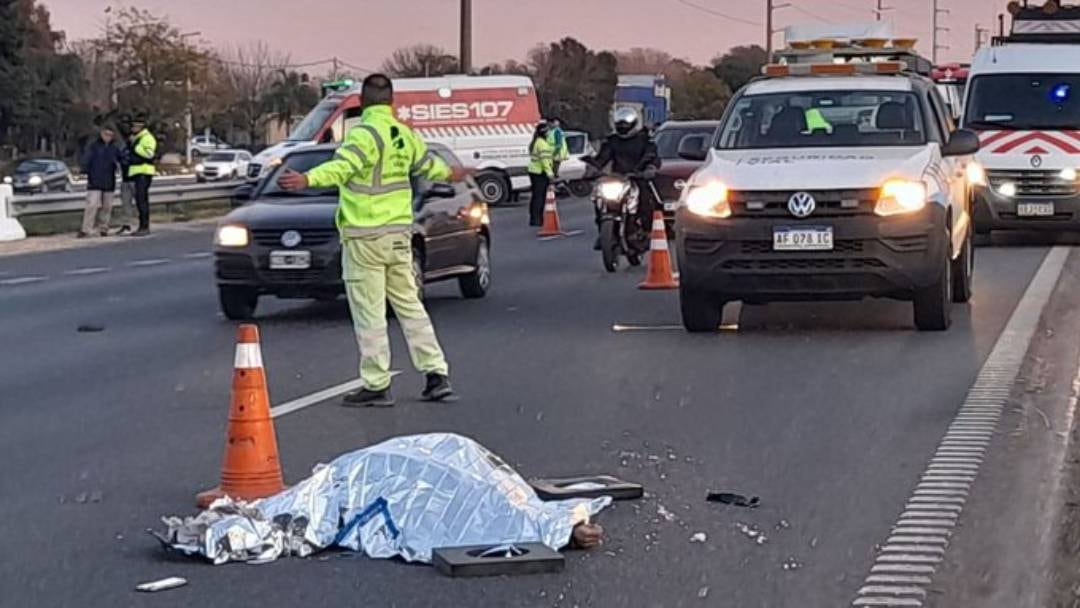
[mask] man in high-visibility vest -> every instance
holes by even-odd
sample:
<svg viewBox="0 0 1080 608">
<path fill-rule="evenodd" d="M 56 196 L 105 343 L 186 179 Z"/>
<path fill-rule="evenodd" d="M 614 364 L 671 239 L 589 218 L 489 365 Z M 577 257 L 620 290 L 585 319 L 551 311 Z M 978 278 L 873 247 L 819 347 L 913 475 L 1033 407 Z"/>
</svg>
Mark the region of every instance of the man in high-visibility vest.
<svg viewBox="0 0 1080 608">
<path fill-rule="evenodd" d="M 555 178 L 559 178 L 559 172 L 560 164 L 569 158 L 568 144 L 566 140 L 565 133 L 561 127 L 561 122 L 559 118 L 553 118 L 548 121 L 550 128 L 548 136 L 549 141 L 552 145 L 554 150 L 553 167 L 553 171 Z"/>
<path fill-rule="evenodd" d="M 278 181 L 285 190 L 339 187 L 339 201 L 336 220 L 342 241 L 343 274 L 360 352 L 362 388 L 344 396 L 345 406 L 392 407 L 390 364 L 391 352 L 387 332 L 386 303 L 389 299 L 403 330 L 414 367 L 427 377 L 421 397 L 429 401 L 442 401 L 454 395 L 448 377 L 448 365 L 429 318 L 420 298 L 412 261 L 413 192 L 411 178 L 420 177 L 435 181 L 459 178 L 445 162 L 432 153 L 414 131 L 396 119 L 392 108 L 393 90 L 390 79 L 381 73 L 366 77 L 361 90 L 362 113 L 358 124 L 350 129 L 333 159 L 302 174 L 289 170 Z"/>
<path fill-rule="evenodd" d="M 144 236 L 149 234 L 150 217 L 149 196 L 149 191 L 153 178 L 156 174 L 155 162 L 157 153 L 157 140 L 146 127 L 146 118 L 138 115 L 131 123 L 130 156 L 128 172 L 134 183 L 134 195 L 138 216 L 138 228 L 132 235 L 137 236 Z"/>
</svg>

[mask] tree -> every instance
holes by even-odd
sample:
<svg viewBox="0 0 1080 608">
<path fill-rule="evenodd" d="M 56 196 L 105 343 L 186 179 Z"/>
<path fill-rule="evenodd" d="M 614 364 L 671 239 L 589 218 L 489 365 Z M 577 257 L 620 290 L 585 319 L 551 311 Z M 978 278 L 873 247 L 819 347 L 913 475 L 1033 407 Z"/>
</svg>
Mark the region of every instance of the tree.
<svg viewBox="0 0 1080 608">
<path fill-rule="evenodd" d="M 307 74 L 284 70 L 279 71 L 277 77 L 265 99 L 265 104 L 267 108 L 274 116 L 279 125 L 284 126 L 288 135 L 290 131 L 294 118 L 303 115 L 318 102 L 318 94 L 308 81 Z"/>
<path fill-rule="evenodd" d="M 598 137 L 609 129 L 609 115 L 617 82 L 617 61 L 615 55 L 609 52 L 594 52 L 573 38 L 565 38 L 559 42 L 534 48 L 529 54 L 529 61 L 535 83 L 540 93 L 542 113 L 548 117 L 558 117 L 567 125 L 586 130 Z"/>
<path fill-rule="evenodd" d="M 620 74 L 652 75 L 663 75 L 669 83 L 674 83 L 686 77 L 693 69 L 693 65 L 684 60 L 674 58 L 666 52 L 655 48 L 648 48 L 636 47 L 629 50 L 615 53 L 618 63 L 618 70 Z"/>
<path fill-rule="evenodd" d="M 479 75 L 517 75 L 532 76 L 532 72 L 529 66 L 511 59 L 502 64 L 498 63 L 493 63 L 484 67 L 479 70 Z"/>
<path fill-rule="evenodd" d="M 382 71 L 392 77 L 432 77 L 458 73 L 459 69 L 458 59 L 441 48 L 428 44 L 418 44 L 395 50 L 389 58 L 382 64 Z"/>
<path fill-rule="evenodd" d="M 732 47 L 726 54 L 713 59 L 712 63 L 714 74 L 725 83 L 731 91 L 737 91 L 754 77 L 760 74 L 762 66 L 767 62 L 767 55 L 765 49 L 757 45 Z"/>
<path fill-rule="evenodd" d="M 259 41 L 243 46 L 236 46 L 223 52 L 216 61 L 220 66 L 220 72 L 225 81 L 225 87 L 232 102 L 231 113 L 237 124 L 241 126 L 246 136 L 248 145 L 253 145 L 264 140 L 264 128 L 268 111 L 266 100 L 276 76 L 282 72 L 289 61 L 289 57 L 272 51 L 267 43 Z"/>
<path fill-rule="evenodd" d="M 719 119 L 732 95 L 730 88 L 709 69 L 700 68 L 693 71 L 672 90 L 672 106 L 674 118 L 681 120 L 704 119 Z"/>
</svg>

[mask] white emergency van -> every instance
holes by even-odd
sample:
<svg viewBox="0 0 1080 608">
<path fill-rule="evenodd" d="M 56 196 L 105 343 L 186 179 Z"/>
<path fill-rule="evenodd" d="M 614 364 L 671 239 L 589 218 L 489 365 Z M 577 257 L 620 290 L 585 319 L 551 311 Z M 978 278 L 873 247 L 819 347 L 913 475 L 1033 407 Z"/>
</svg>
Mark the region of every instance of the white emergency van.
<svg viewBox="0 0 1080 608">
<path fill-rule="evenodd" d="M 528 188 L 528 147 L 540 117 L 536 91 L 530 78 L 522 76 L 448 76 L 434 78 L 394 79 L 394 107 L 398 118 L 415 129 L 425 140 L 444 145 L 456 154 L 465 166 L 477 170 L 476 181 L 483 197 L 489 204 L 500 204 L 510 199 L 513 192 Z M 359 119 L 361 113 L 360 90 L 358 85 L 342 91 L 332 92 L 309 113 L 286 140 L 261 152 L 249 166 L 248 179 L 259 179 L 291 148 L 318 143 L 340 142 L 345 132 Z"/>
<path fill-rule="evenodd" d="M 977 52 L 971 67 L 967 89 L 963 125 L 978 132 L 982 145 L 970 177 L 975 181 L 975 230 L 987 240 L 992 230 L 1039 229 L 1059 230 L 1080 228 L 1080 25 L 1080 6 L 1055 6 L 1051 9 L 1048 4 L 1035 7 L 1013 6 L 1011 35 L 994 39 L 992 45 Z"/>
</svg>

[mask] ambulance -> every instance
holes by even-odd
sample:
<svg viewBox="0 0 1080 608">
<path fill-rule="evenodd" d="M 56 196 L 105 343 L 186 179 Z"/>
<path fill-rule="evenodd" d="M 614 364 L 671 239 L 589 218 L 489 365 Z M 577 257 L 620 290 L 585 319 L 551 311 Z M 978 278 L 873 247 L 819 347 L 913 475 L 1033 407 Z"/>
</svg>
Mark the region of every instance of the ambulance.
<svg viewBox="0 0 1080 608">
<path fill-rule="evenodd" d="M 1015 2 L 1009 5 L 1013 18 L 1010 36 L 995 38 L 991 46 L 977 52 L 969 72 L 963 126 L 978 133 L 981 143 L 977 161 L 967 172 L 974 186 L 974 227 L 981 240 L 987 241 L 992 230 L 1056 230 L 1080 228 L 1080 53 L 1080 6 L 1061 6 L 1052 0 L 1043 5 L 1028 7 Z"/>
<path fill-rule="evenodd" d="M 465 166 L 476 170 L 476 182 L 483 197 L 490 205 L 509 201 L 514 192 L 528 189 L 528 147 L 540 115 L 536 91 L 530 78 L 522 76 L 446 76 L 436 78 L 394 79 L 394 108 L 398 118 L 415 129 L 427 141 L 442 144 L 455 153 Z M 332 91 L 295 128 L 288 139 L 260 152 L 249 165 L 248 179 L 256 180 L 266 175 L 290 149 L 310 144 L 340 142 L 345 132 L 358 121 L 362 111 L 359 85 L 350 82 Z"/>
</svg>

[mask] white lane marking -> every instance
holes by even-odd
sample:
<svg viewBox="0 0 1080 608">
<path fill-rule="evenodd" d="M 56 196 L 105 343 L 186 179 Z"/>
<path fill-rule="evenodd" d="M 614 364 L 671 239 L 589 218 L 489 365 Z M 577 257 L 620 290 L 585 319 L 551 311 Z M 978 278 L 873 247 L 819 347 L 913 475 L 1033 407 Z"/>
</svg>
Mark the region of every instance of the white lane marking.
<svg viewBox="0 0 1080 608">
<path fill-rule="evenodd" d="M 290 401 L 271 408 L 271 418 L 277 418 L 337 397 L 352 391 L 360 389 L 363 385 L 362 380 L 356 379 L 324 389 L 320 391 Z M 390 373 L 392 377 L 403 373 L 393 369 Z"/>
<path fill-rule="evenodd" d="M 97 274 L 110 271 L 111 269 L 107 267 L 85 267 L 66 271 L 63 274 L 70 276 L 77 276 Z"/>
<path fill-rule="evenodd" d="M 17 277 L 9 279 L 0 280 L 0 286 L 14 286 L 44 281 L 49 277 L 43 276 L 24 276 L 22 277 Z"/>
<path fill-rule="evenodd" d="M 148 259 L 144 260 L 138 260 L 130 262 L 127 265 L 131 267 L 144 267 L 160 265 L 166 264 L 171 261 L 168 259 Z"/>
<path fill-rule="evenodd" d="M 183 255 L 184 259 L 202 259 L 212 257 L 213 252 L 194 252 Z"/>
<path fill-rule="evenodd" d="M 989 445 L 989 434 L 976 437 L 958 437 L 954 432 L 960 428 L 977 428 L 981 431 L 994 431 L 1001 417 L 1041 317 L 1061 274 L 1069 252 L 1068 247 L 1054 247 L 1045 257 L 984 364 L 959 411 L 942 440 L 891 532 L 889 543 L 904 533 L 945 538 L 957 522 Z M 883 547 L 851 606 L 921 606 L 931 582 L 908 585 L 880 585 L 871 579 L 883 565 L 927 568 L 919 572 L 931 578 L 944 558 L 947 542 L 940 546 L 897 542 Z M 957 478 L 949 473 L 962 463 L 967 469 Z"/>
</svg>

